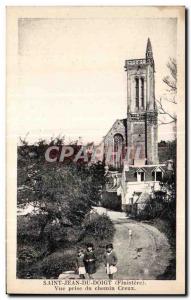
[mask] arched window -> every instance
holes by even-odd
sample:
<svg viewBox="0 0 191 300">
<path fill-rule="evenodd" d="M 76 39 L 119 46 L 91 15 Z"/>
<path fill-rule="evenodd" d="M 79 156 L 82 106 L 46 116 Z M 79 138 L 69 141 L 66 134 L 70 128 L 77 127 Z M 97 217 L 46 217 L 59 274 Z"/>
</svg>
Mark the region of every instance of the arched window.
<svg viewBox="0 0 191 300">
<path fill-rule="evenodd" d="M 143 109 L 144 107 L 144 78 L 141 78 L 141 105 Z"/>
<path fill-rule="evenodd" d="M 120 134 L 115 134 L 114 137 L 114 152 L 117 152 L 119 148 L 120 149 L 121 149 L 123 145 L 123 136 Z"/>
<path fill-rule="evenodd" d="M 135 91 L 136 103 L 136 107 L 139 108 L 139 78 L 135 78 Z"/>
<path fill-rule="evenodd" d="M 120 167 L 121 167 L 122 163 L 123 145 L 123 136 L 120 134 L 115 134 L 114 137 L 114 164 L 117 168 Z"/>
</svg>

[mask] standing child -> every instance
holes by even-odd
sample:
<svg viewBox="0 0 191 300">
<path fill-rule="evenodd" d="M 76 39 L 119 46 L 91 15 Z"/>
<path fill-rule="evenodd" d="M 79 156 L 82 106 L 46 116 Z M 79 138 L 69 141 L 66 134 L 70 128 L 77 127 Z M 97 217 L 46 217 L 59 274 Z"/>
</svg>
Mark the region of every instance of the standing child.
<svg viewBox="0 0 191 300">
<path fill-rule="evenodd" d="M 85 266 L 86 271 L 89 277 L 89 279 L 93 279 L 92 274 L 94 274 L 96 271 L 96 264 L 95 266 L 96 259 L 94 251 L 94 247 L 92 243 L 88 243 L 90 244 L 87 244 L 87 250 L 84 256 L 84 260 Z"/>
<path fill-rule="evenodd" d="M 85 271 L 84 258 L 84 254 L 83 249 L 79 249 L 78 252 L 78 254 L 76 259 L 76 263 L 78 270 L 78 272 L 80 279 L 85 279 L 86 269 Z"/>
<path fill-rule="evenodd" d="M 117 257 L 114 251 L 113 250 L 113 246 L 112 244 L 108 244 L 107 246 L 106 244 L 106 251 L 104 255 L 104 261 L 106 269 L 106 273 L 108 274 L 109 279 L 113 279 L 113 274 L 117 272 L 117 266 L 116 268 L 117 261 Z"/>
<path fill-rule="evenodd" d="M 130 229 L 128 229 L 129 241 L 129 246 L 128 244 L 129 247 L 132 246 L 132 230 Z"/>
</svg>

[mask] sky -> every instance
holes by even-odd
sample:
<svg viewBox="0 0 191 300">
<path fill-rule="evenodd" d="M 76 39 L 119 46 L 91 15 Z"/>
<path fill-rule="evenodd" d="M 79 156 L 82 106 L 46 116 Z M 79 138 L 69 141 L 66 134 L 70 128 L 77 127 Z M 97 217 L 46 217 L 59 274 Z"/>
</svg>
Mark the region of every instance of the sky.
<svg viewBox="0 0 191 300">
<path fill-rule="evenodd" d="M 15 130 L 17 136 L 26 137 L 31 142 L 37 141 L 41 138 L 46 139 L 60 135 L 65 136 L 68 141 L 72 141 L 81 137 L 84 143 L 93 141 L 98 143 L 111 127 L 115 120 L 125 118 L 127 106 L 126 83 L 126 73 L 124 69 L 124 63 L 126 59 L 144 58 L 145 54 L 147 39 L 150 38 L 155 62 L 155 92 L 157 99 L 167 93 L 167 88 L 161 79 L 169 73 L 166 65 L 170 57 L 176 58 L 176 19 L 170 18 L 157 19 L 147 18 L 142 19 L 126 18 L 106 18 L 69 18 L 48 19 L 27 18 L 19 19 L 18 26 L 18 50 L 17 61 L 18 67 L 17 92 L 14 96 L 17 103 L 17 120 Z M 161 125 L 159 129 L 159 141 L 163 139 L 169 140 L 174 138 L 173 125 Z M 166 103 L 166 107 L 169 112 L 174 112 L 174 107 Z"/>
</svg>

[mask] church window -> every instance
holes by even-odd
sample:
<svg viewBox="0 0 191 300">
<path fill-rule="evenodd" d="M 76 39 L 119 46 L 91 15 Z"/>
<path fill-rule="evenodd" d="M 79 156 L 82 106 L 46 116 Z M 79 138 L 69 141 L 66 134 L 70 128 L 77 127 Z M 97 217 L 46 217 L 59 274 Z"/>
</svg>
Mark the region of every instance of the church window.
<svg viewBox="0 0 191 300">
<path fill-rule="evenodd" d="M 115 134 L 114 137 L 114 150 L 115 156 L 114 161 L 115 159 L 115 165 L 117 168 L 121 166 L 122 164 L 122 159 L 123 143 L 123 136 L 120 134 Z M 119 158 L 118 156 L 119 154 Z"/>
<path fill-rule="evenodd" d="M 141 105 L 143 109 L 144 107 L 144 78 L 141 78 Z"/>
<path fill-rule="evenodd" d="M 115 134 L 114 139 L 114 152 L 117 152 L 119 148 L 121 148 L 123 144 L 123 136 L 120 134 Z"/>
<path fill-rule="evenodd" d="M 135 78 L 135 83 L 136 97 L 136 107 L 139 108 L 139 78 Z"/>
</svg>

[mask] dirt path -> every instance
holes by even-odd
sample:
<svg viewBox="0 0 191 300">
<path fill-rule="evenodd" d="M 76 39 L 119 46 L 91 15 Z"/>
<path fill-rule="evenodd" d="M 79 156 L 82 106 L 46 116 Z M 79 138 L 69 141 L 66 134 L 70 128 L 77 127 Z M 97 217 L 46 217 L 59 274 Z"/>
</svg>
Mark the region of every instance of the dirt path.
<svg viewBox="0 0 191 300">
<path fill-rule="evenodd" d="M 107 213 L 115 225 L 116 230 L 113 243 L 115 251 L 118 257 L 118 272 L 115 277 L 121 279 L 156 279 L 158 275 L 163 274 L 166 268 L 169 264 L 169 261 L 171 257 L 171 253 L 169 244 L 166 236 L 154 227 L 140 222 L 129 220 L 125 217 L 125 213 L 110 211 L 103 209 L 99 208 L 99 213 Z M 94 277 L 97 278 L 107 278 L 104 266 L 101 266 L 98 270 Z M 128 229 L 132 229 L 132 238 L 129 237 L 128 233 Z"/>
</svg>

